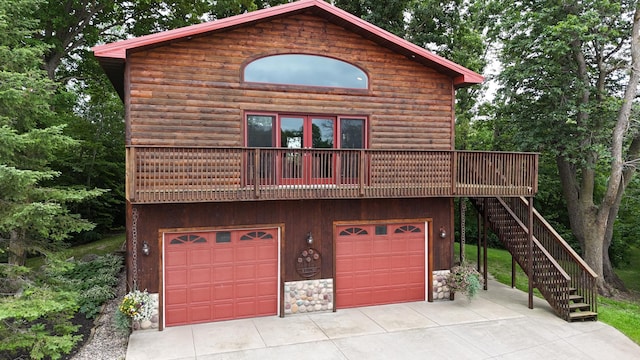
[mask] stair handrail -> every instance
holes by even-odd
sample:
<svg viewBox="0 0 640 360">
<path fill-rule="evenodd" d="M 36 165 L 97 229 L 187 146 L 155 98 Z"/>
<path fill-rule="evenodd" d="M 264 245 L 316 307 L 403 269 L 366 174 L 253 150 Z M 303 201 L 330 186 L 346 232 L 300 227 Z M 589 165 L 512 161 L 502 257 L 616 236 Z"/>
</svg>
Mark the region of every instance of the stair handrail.
<svg viewBox="0 0 640 360">
<path fill-rule="evenodd" d="M 555 259 L 542 244 L 535 236 L 532 236 L 532 240 L 534 245 L 536 245 L 539 249 L 545 256 L 568 282 L 572 279 L 564 269 Z M 528 235 L 528 227 L 521 222 L 519 217 L 514 213 L 510 206 L 507 205 L 502 198 L 498 197 L 496 198 L 504 208 L 523 230 Z"/>
<path fill-rule="evenodd" d="M 558 243 L 563 246 L 564 250 L 574 259 L 579 266 L 589 273 L 593 278 L 597 278 L 598 276 L 582 258 L 564 239 L 539 213 L 534 207 L 533 212 L 536 220 L 541 222 L 544 226 L 546 230 L 552 234 L 556 241 Z M 525 206 L 529 206 L 529 201 L 523 197 L 519 197 Z"/>
<path fill-rule="evenodd" d="M 597 313 L 597 294 L 598 296 L 596 281 L 598 276 L 593 270 L 546 220 L 534 209 L 534 225 L 533 230 L 545 248 L 547 248 L 554 258 L 567 262 L 566 269 L 571 276 L 571 285 L 590 307 L 590 310 Z M 517 213 L 524 211 L 529 206 L 529 202 L 526 198 L 520 197 L 509 198 L 512 202 L 514 212 Z"/>
<path fill-rule="evenodd" d="M 571 281 L 571 277 L 539 240 L 532 233 L 532 253 L 527 252 L 517 256 L 518 252 L 513 251 L 509 242 L 504 240 L 502 235 L 498 234 L 514 257 L 514 258 L 527 274 L 531 275 L 534 286 L 537 288 L 558 315 L 565 320 L 569 320 L 570 316 L 570 305 L 569 292 Z M 502 198 L 495 198 L 500 209 L 505 212 L 512 224 L 525 234 L 529 235 L 529 229 L 521 220 L 512 207 L 507 204 Z M 550 283 L 537 275 L 535 267 L 541 263 L 548 264 L 553 270 L 552 278 L 556 280 Z M 534 267 L 530 269 L 527 260 L 534 256 L 534 253 L 536 257 L 543 256 L 538 261 L 534 263 Z M 559 293 L 554 289 L 562 289 Z"/>
</svg>

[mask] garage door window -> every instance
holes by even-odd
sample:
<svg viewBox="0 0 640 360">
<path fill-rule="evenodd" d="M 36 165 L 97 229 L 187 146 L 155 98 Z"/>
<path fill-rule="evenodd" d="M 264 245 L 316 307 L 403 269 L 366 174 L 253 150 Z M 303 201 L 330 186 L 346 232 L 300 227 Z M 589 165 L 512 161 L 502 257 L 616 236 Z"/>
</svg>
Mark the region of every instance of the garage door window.
<svg viewBox="0 0 640 360">
<path fill-rule="evenodd" d="M 231 233 L 227 231 L 221 231 L 216 233 L 216 243 L 227 243 L 231 242 Z"/>
<path fill-rule="evenodd" d="M 268 240 L 273 238 L 272 234 L 265 232 L 259 231 L 257 232 L 250 232 L 245 234 L 241 236 L 240 240 L 244 240 L 263 239 Z"/>
<path fill-rule="evenodd" d="M 367 235 L 368 233 L 366 230 L 358 227 L 350 227 L 352 228 L 348 228 L 340 232 L 340 236 L 357 235 Z"/>
<path fill-rule="evenodd" d="M 421 231 L 419 228 L 411 225 L 407 225 L 399 227 L 393 232 L 398 234 L 401 233 L 420 233 Z"/>
<path fill-rule="evenodd" d="M 194 243 L 206 243 L 206 239 L 197 235 L 184 235 L 178 237 L 171 240 L 170 244 L 182 244 L 191 242 Z"/>
</svg>

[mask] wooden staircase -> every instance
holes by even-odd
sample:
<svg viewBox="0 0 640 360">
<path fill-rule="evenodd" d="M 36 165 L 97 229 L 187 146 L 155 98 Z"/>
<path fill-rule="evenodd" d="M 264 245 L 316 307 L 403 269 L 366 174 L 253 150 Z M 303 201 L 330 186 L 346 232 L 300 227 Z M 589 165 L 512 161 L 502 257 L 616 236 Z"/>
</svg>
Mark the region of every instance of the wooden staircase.
<svg viewBox="0 0 640 360">
<path fill-rule="evenodd" d="M 597 320 L 597 306 L 596 275 L 582 259 L 534 209 L 533 214 L 533 245 L 532 249 L 533 269 L 533 286 L 538 289 L 559 316 L 565 320 L 572 321 Z M 488 225 L 501 241 L 527 275 L 529 275 L 528 214 L 528 201 L 520 196 L 516 198 L 470 198 L 471 202 L 480 213 L 486 215 Z"/>
</svg>

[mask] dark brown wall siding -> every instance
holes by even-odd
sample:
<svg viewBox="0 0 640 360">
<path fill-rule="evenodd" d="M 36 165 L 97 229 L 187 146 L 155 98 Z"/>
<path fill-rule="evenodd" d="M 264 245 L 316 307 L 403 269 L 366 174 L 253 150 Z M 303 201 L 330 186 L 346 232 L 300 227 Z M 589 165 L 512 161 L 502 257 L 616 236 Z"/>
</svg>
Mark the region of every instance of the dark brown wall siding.
<svg viewBox="0 0 640 360">
<path fill-rule="evenodd" d="M 370 122 L 370 147 L 376 149 L 451 149 L 452 82 L 449 78 L 322 19 L 308 15 L 297 15 L 223 33 L 202 37 L 132 54 L 128 62 L 130 74 L 130 97 L 131 145 L 223 146 L 243 146 L 242 110 L 344 115 L 368 115 Z M 370 91 L 255 85 L 240 82 L 243 64 L 252 59 L 265 55 L 291 52 L 330 55 L 361 67 L 370 75 Z"/>
<path fill-rule="evenodd" d="M 176 228 L 188 228 L 253 226 L 257 224 L 285 224 L 283 241 L 284 249 L 282 259 L 285 270 L 285 281 L 300 280 L 294 268 L 297 254 L 306 247 L 306 234 L 311 231 L 314 238 L 314 247 L 320 250 L 323 259 L 320 277 L 330 279 L 333 275 L 333 225 L 335 221 L 348 221 L 359 222 L 381 220 L 431 218 L 434 230 L 432 236 L 434 269 L 449 269 L 451 265 L 451 246 L 450 237 L 444 240 L 437 237 L 437 230 L 443 225 L 448 228 L 451 222 L 449 208 L 451 199 L 443 198 L 431 198 L 427 199 L 383 199 L 337 200 L 274 201 L 254 202 L 149 205 L 136 206 L 138 213 L 137 235 L 138 249 L 145 240 L 151 245 L 151 255 L 147 257 L 138 252 L 138 286 L 153 292 L 158 291 L 160 270 L 158 259 L 161 254 L 159 240 L 159 229 Z M 132 273 L 128 277 L 132 284 Z"/>
</svg>

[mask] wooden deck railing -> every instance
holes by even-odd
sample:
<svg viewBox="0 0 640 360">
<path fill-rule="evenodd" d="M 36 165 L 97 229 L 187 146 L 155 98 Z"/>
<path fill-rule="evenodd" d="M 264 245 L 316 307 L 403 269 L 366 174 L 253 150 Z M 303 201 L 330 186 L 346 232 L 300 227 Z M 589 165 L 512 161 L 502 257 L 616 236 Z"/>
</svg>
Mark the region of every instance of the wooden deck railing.
<svg viewBox="0 0 640 360">
<path fill-rule="evenodd" d="M 333 198 L 439 197 L 458 196 L 531 196 L 537 192 L 537 154 L 523 153 L 437 151 L 373 150 L 257 148 L 142 147 L 127 147 L 127 199 L 135 203 L 196 202 Z"/>
</svg>

